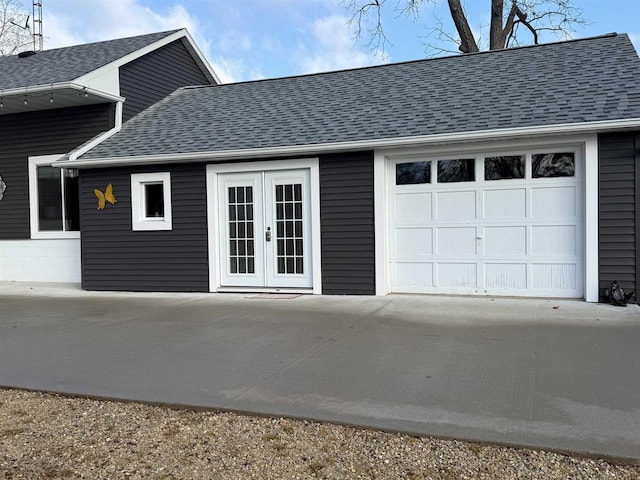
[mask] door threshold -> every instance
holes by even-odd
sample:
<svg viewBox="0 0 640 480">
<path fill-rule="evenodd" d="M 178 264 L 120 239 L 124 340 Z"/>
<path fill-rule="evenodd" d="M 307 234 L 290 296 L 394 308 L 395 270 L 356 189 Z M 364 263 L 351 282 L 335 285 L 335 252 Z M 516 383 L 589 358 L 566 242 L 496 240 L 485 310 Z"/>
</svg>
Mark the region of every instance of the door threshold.
<svg viewBox="0 0 640 480">
<path fill-rule="evenodd" d="M 283 293 L 310 294 L 314 293 L 312 288 L 296 288 L 274 287 L 238 287 L 226 286 L 224 287 L 218 287 L 215 291 L 219 293 Z"/>
</svg>

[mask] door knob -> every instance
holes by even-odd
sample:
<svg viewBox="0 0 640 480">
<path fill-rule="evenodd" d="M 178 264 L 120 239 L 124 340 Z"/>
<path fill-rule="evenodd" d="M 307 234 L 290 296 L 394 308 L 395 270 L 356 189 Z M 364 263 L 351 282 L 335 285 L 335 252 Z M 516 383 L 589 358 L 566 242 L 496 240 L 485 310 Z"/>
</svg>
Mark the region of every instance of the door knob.
<svg viewBox="0 0 640 480">
<path fill-rule="evenodd" d="M 265 235 L 265 239 L 268 243 L 269 242 L 271 241 L 271 228 L 269 227 L 268 226 Z"/>
</svg>

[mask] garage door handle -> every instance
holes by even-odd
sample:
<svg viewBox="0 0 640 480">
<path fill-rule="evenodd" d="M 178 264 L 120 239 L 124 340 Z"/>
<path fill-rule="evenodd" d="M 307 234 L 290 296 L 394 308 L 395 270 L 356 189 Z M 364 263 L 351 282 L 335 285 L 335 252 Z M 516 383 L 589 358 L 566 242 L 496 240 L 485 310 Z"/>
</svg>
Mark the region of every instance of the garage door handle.
<svg viewBox="0 0 640 480">
<path fill-rule="evenodd" d="M 483 237 L 481 236 L 477 236 L 476 239 L 479 240 L 483 239 Z"/>
</svg>

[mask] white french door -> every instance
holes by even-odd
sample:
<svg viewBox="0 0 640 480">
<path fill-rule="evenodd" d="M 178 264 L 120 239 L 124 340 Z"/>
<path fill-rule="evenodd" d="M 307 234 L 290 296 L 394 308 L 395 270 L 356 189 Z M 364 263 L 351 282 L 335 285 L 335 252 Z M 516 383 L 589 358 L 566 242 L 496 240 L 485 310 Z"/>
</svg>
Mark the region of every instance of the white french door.
<svg viewBox="0 0 640 480">
<path fill-rule="evenodd" d="M 220 174 L 218 178 L 219 206 L 220 279 L 222 287 L 275 288 L 312 288 L 310 184 L 310 170 L 283 170 Z"/>
</svg>

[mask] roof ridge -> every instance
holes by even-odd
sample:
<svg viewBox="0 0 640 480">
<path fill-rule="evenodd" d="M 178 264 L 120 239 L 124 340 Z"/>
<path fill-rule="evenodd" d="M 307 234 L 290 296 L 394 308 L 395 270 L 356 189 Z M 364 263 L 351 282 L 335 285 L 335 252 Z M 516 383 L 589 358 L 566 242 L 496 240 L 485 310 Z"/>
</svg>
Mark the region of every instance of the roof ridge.
<svg viewBox="0 0 640 480">
<path fill-rule="evenodd" d="M 327 71 L 285 76 L 242 81 L 223 84 L 213 85 L 195 86 L 195 88 L 208 87 L 216 87 L 254 83 L 288 79 L 329 75 L 338 73 L 374 69 L 416 63 L 441 61 L 457 58 L 464 58 L 472 56 L 492 54 L 498 54 L 526 49 L 539 48 L 562 44 L 590 41 L 597 39 L 628 35 L 625 33 L 610 32 L 610 33 L 587 37 L 557 41 L 539 44 L 527 45 L 496 50 L 485 50 L 477 52 L 456 54 L 444 56 L 385 63 L 381 64 Z"/>
<path fill-rule="evenodd" d="M 42 53 L 47 52 L 52 52 L 58 50 L 95 45 L 124 40 L 128 40 L 136 38 L 140 38 L 148 36 L 160 36 L 163 38 L 184 29 L 183 27 L 178 29 L 170 30 L 158 32 L 152 32 L 144 34 L 137 35 L 133 35 L 126 37 L 120 37 L 104 40 L 100 40 L 96 41 L 65 46 L 48 49 L 43 50 Z M 10 55 L 10 57 L 18 55 Z"/>
</svg>

